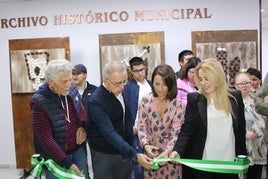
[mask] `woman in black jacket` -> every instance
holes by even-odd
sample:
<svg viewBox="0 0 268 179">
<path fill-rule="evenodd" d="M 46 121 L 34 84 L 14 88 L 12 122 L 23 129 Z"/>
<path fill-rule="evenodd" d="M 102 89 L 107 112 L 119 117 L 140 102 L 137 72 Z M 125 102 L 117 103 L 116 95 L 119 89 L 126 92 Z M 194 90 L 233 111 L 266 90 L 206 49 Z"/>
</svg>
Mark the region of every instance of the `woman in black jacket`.
<svg viewBox="0 0 268 179">
<path fill-rule="evenodd" d="M 217 60 L 212 59 L 208 59 L 203 61 L 195 68 L 195 82 L 199 90 L 199 92 L 189 93 L 187 98 L 188 100 L 185 117 L 185 122 L 182 127 L 170 158 L 178 157 L 195 159 L 212 160 L 220 160 L 233 161 L 237 155 L 246 155 L 245 134 L 245 129 L 244 106 L 240 91 L 230 91 L 228 87 L 223 69 L 221 65 Z M 183 166 L 182 172 L 183 178 L 188 179 L 218 179 L 222 178 L 227 179 L 231 179 L 238 178 L 238 176 L 233 174 L 210 173 L 193 169 Z"/>
</svg>

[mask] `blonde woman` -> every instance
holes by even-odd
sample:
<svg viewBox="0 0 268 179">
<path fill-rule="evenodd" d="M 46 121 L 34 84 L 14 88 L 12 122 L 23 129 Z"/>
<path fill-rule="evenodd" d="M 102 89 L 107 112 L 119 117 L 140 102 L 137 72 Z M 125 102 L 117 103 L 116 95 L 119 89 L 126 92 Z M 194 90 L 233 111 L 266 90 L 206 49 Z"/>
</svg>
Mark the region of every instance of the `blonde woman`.
<svg viewBox="0 0 268 179">
<path fill-rule="evenodd" d="M 195 69 L 195 82 L 199 90 L 198 92 L 189 93 L 185 117 L 185 121 L 178 136 L 178 139 L 170 156 L 170 158 L 179 157 L 204 160 L 220 160 L 233 161 L 236 156 L 241 154 L 246 155 L 245 136 L 245 128 L 244 107 L 242 97 L 240 91 L 230 91 L 226 82 L 225 74 L 221 65 L 217 60 L 212 59 L 208 59 L 202 61 Z M 182 172 L 182 178 L 192 179 L 217 179 L 221 178 L 228 179 L 234 179 L 239 177 L 233 174 L 210 173 L 188 168 L 183 165 Z"/>
</svg>

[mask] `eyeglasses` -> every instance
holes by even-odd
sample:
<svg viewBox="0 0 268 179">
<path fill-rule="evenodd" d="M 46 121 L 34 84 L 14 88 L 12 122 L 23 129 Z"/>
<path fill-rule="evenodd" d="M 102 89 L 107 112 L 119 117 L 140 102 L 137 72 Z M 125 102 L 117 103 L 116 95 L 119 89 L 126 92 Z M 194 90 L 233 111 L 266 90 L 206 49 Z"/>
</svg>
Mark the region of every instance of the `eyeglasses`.
<svg viewBox="0 0 268 179">
<path fill-rule="evenodd" d="M 243 83 L 239 83 L 235 84 L 236 86 L 241 87 L 245 86 L 246 87 L 252 84 L 250 83 L 252 82 L 241 82 Z"/>
<path fill-rule="evenodd" d="M 113 82 L 109 80 L 108 80 L 110 83 L 116 87 L 120 87 L 122 84 L 123 86 L 127 84 L 127 83 L 126 79 L 125 81 L 117 82 Z"/>
<path fill-rule="evenodd" d="M 142 68 L 138 70 L 132 70 L 133 73 L 138 73 L 146 71 L 145 70 L 145 68 Z"/>
</svg>

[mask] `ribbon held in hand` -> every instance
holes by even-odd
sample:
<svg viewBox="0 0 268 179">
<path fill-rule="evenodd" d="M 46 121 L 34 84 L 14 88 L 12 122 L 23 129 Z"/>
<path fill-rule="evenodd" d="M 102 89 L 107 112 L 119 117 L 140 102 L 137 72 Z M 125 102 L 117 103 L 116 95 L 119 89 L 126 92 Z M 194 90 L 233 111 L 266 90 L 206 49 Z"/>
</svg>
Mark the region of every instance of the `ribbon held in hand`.
<svg viewBox="0 0 268 179">
<path fill-rule="evenodd" d="M 66 169 L 60 166 L 54 161 L 51 159 L 49 159 L 45 161 L 43 157 L 40 156 L 40 154 L 34 154 L 33 156 L 32 154 L 31 160 L 32 168 L 30 172 L 32 176 L 39 178 L 41 178 L 42 168 L 44 166 L 46 167 L 48 171 L 49 171 L 55 176 L 60 179 L 71 179 L 69 178 L 76 179 L 85 179 L 85 176 L 79 176 L 75 171 Z"/>
<path fill-rule="evenodd" d="M 221 173 L 237 174 L 246 173 L 250 162 L 248 158 L 247 157 L 243 155 L 239 155 L 239 156 L 235 158 L 234 162 L 230 161 L 209 160 L 187 159 L 177 158 L 172 159 L 166 158 L 154 158 L 153 161 L 151 168 L 155 170 L 159 169 L 159 162 L 167 162 L 171 161 L 180 163 L 187 166 L 198 170 L 210 172 Z"/>
</svg>

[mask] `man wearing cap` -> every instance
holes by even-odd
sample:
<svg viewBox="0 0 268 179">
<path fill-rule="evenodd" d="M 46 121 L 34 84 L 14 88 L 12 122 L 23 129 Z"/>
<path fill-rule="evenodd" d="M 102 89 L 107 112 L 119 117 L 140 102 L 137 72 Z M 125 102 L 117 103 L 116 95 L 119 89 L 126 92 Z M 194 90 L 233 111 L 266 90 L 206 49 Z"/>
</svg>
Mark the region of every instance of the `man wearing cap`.
<svg viewBox="0 0 268 179">
<path fill-rule="evenodd" d="M 144 95 L 151 92 L 151 82 L 147 80 L 146 79 L 146 68 L 145 63 L 142 58 L 138 57 L 133 57 L 129 62 L 133 79 L 129 80 L 128 81 L 125 87 L 126 92 L 127 92 L 131 108 L 130 109 L 130 119 L 132 123 L 134 136 L 133 137 L 133 147 L 139 152 L 143 152 L 143 149 L 141 148 L 137 134 L 137 129 L 136 124 L 138 115 L 137 114 L 139 102 Z M 137 179 L 143 179 L 144 172 L 142 167 L 141 166 L 138 162 L 135 162 L 134 171 L 134 178 Z"/>
<path fill-rule="evenodd" d="M 97 87 L 96 86 L 91 84 L 86 80 L 87 78 L 87 68 L 82 64 L 78 64 L 73 67 L 72 74 L 72 81 L 74 85 L 71 87 L 70 94 L 74 99 L 76 108 L 79 112 L 79 116 L 81 120 L 86 122 L 86 124 L 89 119 L 88 118 L 88 110 L 89 96 L 94 92 Z M 91 160 L 90 150 L 88 147 L 88 153 L 87 151 L 88 156 L 89 174 L 92 178 L 93 174 Z M 86 151 L 86 141 L 83 145 Z M 81 104 L 82 101 L 82 106 Z"/>
<path fill-rule="evenodd" d="M 73 76 L 72 80 L 73 82 L 76 86 L 79 92 L 79 94 L 86 112 L 86 115 L 88 115 L 88 106 L 89 96 L 94 92 L 97 87 L 96 86 L 91 84 L 86 80 L 87 78 L 87 68 L 82 64 L 79 64 L 75 65 L 72 72 Z M 88 121 L 88 116 L 86 118 Z"/>
</svg>

